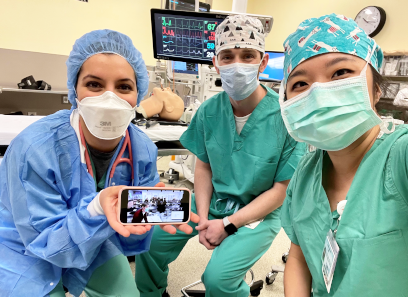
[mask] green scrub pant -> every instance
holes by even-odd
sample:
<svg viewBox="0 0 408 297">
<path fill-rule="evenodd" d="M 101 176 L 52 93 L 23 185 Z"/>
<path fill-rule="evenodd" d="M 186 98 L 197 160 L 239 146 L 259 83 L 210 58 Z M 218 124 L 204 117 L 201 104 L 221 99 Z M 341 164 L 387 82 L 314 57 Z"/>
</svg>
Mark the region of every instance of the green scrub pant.
<svg viewBox="0 0 408 297">
<path fill-rule="evenodd" d="M 133 275 L 127 259 L 124 255 L 118 255 L 96 269 L 92 275 L 84 291 L 87 297 L 139 297 L 140 295 L 133 278 Z M 65 294 L 61 280 L 50 294 L 50 297 L 65 297 Z"/>
<path fill-rule="evenodd" d="M 269 248 L 281 227 L 280 216 L 280 207 L 264 219 L 255 229 L 251 229 L 244 227 L 240 228 L 234 235 L 229 236 L 214 250 L 211 258 L 201 278 L 206 288 L 206 297 L 249 297 L 250 289 L 244 279 L 245 274 Z M 174 235 L 169 234 L 156 227 L 153 234 L 150 250 L 147 252 L 136 256 L 136 273 L 135 275 L 136 283 L 142 297 L 161 297 L 167 286 L 167 278 L 169 271 L 168 264 L 176 259 L 187 242 L 191 238 L 199 233 L 195 230 L 192 234 L 188 235 L 179 231 Z M 222 217 L 210 214 L 209 219 L 219 219 Z M 186 267 L 185 273 L 190 273 L 188 272 L 196 269 L 192 267 Z M 193 200 L 192 207 L 192 211 L 196 212 L 195 201 Z M 198 224 L 188 223 L 194 228 Z"/>
</svg>

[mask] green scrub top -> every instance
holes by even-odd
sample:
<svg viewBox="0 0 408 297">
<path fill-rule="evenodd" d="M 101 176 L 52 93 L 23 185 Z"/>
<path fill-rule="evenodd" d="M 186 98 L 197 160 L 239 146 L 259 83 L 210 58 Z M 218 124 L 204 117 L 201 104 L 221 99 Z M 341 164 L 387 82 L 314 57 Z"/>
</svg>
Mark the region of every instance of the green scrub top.
<svg viewBox="0 0 408 297">
<path fill-rule="evenodd" d="M 360 164 L 346 198 L 347 203 L 338 228 L 336 239 L 340 249 L 330 294 L 327 293 L 322 274 L 322 254 L 327 231 L 336 229 L 338 215 L 337 211 L 331 212 L 329 202 L 322 184 L 322 170 L 325 152 L 319 150 L 307 154 L 301 161 L 288 187 L 287 196 L 281 210 L 282 227 L 293 243 L 300 246 L 312 276 L 313 297 L 330 296 L 342 297 L 367 296 L 408 296 L 408 132 L 408 125 L 401 125 L 391 134 L 385 134 L 377 140 Z"/>
<path fill-rule="evenodd" d="M 222 92 L 205 101 L 199 108 L 187 130 L 180 139 L 183 146 L 193 153 L 202 161 L 210 164 L 212 173 L 213 195 L 209 212 L 216 216 L 221 214 L 215 209 L 215 201 L 231 199 L 239 203 L 241 207 L 247 204 L 264 192 L 270 189 L 274 183 L 291 179 L 297 165 L 306 150 L 305 145 L 296 142 L 288 133 L 285 127 L 281 116 L 278 95 L 272 90 L 262 85 L 267 92 L 266 96 L 262 99 L 251 114 L 239 136 L 237 132 L 233 111 L 227 92 Z M 225 203 L 220 203 L 218 210 L 223 210 Z M 226 214 L 232 215 L 233 209 Z"/>
</svg>

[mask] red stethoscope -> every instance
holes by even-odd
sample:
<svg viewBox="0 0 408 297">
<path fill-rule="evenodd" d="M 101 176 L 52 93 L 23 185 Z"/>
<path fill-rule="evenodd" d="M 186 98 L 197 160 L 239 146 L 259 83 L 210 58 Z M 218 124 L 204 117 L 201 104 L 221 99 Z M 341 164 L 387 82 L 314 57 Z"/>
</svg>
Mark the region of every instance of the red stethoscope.
<svg viewBox="0 0 408 297">
<path fill-rule="evenodd" d="M 133 161 L 131 143 L 129 134 L 128 130 L 126 130 L 126 134 L 124 142 L 120 151 L 115 161 L 112 166 L 109 176 L 108 186 L 111 186 L 111 179 L 112 179 L 117 166 L 119 163 L 123 162 L 127 163 L 131 166 L 131 170 L 132 186 L 134 185 L 134 178 Z M 86 145 L 85 139 L 82 130 L 81 123 L 79 123 L 79 130 L 82 144 L 85 148 L 85 159 L 88 172 L 93 178 L 94 176 L 92 166 L 89 154 Z M 122 157 L 126 149 L 127 146 L 128 148 L 129 154 L 129 158 L 122 158 Z"/>
</svg>

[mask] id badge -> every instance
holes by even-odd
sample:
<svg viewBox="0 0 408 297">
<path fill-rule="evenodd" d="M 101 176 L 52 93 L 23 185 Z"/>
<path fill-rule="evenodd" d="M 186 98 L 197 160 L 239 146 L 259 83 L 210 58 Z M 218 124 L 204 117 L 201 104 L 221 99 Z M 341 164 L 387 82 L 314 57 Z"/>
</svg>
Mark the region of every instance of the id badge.
<svg viewBox="0 0 408 297">
<path fill-rule="evenodd" d="M 339 252 L 340 250 L 331 230 L 327 234 L 323 251 L 322 258 L 322 271 L 324 280 L 328 293 L 330 293 L 331 286 Z"/>
</svg>

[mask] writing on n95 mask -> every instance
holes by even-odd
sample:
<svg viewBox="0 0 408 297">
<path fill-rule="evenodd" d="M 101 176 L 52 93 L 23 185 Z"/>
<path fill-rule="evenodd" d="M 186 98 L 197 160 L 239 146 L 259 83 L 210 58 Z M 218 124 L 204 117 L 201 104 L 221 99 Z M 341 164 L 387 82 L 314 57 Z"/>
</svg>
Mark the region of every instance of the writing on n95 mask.
<svg viewBox="0 0 408 297">
<path fill-rule="evenodd" d="M 111 122 L 100 121 L 100 126 L 111 126 Z"/>
</svg>

